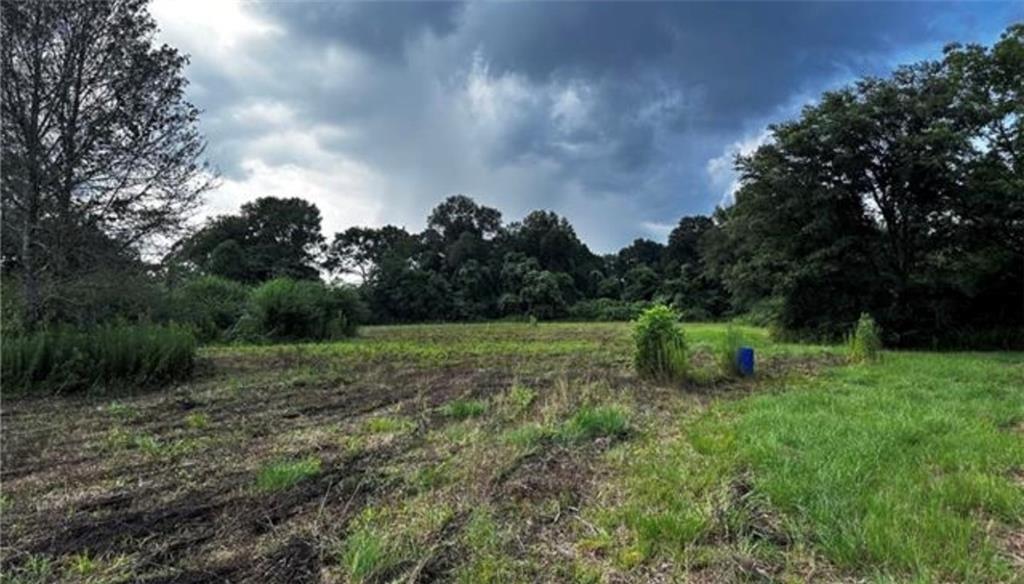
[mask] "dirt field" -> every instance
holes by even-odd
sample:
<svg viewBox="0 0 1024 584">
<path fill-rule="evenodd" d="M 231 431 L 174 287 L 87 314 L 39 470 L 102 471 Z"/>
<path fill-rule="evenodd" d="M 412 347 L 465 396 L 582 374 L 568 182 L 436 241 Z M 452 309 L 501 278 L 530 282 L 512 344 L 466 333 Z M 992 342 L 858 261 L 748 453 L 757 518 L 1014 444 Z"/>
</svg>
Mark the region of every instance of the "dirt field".
<svg viewBox="0 0 1024 584">
<path fill-rule="evenodd" d="M 645 473 L 629 466 L 641 460 L 658 466 L 661 446 L 680 443 L 690 423 L 713 417 L 719 406 L 810 379 L 840 364 L 837 348 L 773 345 L 759 329 L 746 330 L 760 357 L 757 380 L 727 381 L 712 375 L 709 349 L 722 327 L 700 325 L 688 328 L 700 380 L 685 388 L 651 386 L 632 374 L 629 327 L 617 324 L 553 325 L 499 324 L 367 328 L 359 340 L 328 345 L 206 348 L 194 381 L 172 389 L 131 395 L 5 399 L 2 420 L 2 564 L 5 581 L 177 582 L 520 581 L 706 581 L 855 579 L 860 572 L 829 560 L 773 507 L 759 504 L 753 480 L 729 470 L 727 481 L 705 492 L 688 478 L 635 482 Z M 687 506 L 672 507 L 675 490 L 685 491 L 698 514 L 691 531 Z M 1000 579 L 1007 555 L 1000 555 L 988 579 Z M 652 519 L 642 514 L 663 503 L 669 511 Z M 649 542 L 680 542 L 676 551 Z M 1013 530 L 1013 516 L 999 524 Z"/>
</svg>

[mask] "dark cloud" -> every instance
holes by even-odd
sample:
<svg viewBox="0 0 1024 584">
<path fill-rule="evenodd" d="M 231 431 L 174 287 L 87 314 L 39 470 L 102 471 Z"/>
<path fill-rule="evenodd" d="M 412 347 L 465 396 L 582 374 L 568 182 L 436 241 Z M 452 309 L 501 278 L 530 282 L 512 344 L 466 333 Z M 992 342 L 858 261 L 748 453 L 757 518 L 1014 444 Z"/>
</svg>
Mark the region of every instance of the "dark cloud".
<svg viewBox="0 0 1024 584">
<path fill-rule="evenodd" d="M 368 220 L 420 226 L 427 210 L 445 195 L 462 191 L 501 208 L 509 220 L 538 205 L 567 214 L 602 251 L 649 233 L 652 224 L 673 223 L 680 214 L 710 211 L 727 190 L 729 149 L 750 146 L 769 122 L 786 117 L 823 90 L 864 74 L 883 74 L 898 62 L 936 56 L 947 41 L 992 41 L 1009 22 L 1023 17 L 1021 4 L 839 3 L 391 3 L 268 2 L 241 6 L 271 32 L 256 32 L 216 55 L 183 27 L 177 39 L 193 56 L 194 99 L 208 112 L 203 122 L 217 161 L 236 189 L 258 184 L 252 168 L 289 169 L 289 176 L 334 176 L 355 193 L 339 194 L 336 216 L 346 217 L 344 206 L 358 199 L 379 213 Z M 328 191 L 317 204 L 332 204 Z"/>
</svg>

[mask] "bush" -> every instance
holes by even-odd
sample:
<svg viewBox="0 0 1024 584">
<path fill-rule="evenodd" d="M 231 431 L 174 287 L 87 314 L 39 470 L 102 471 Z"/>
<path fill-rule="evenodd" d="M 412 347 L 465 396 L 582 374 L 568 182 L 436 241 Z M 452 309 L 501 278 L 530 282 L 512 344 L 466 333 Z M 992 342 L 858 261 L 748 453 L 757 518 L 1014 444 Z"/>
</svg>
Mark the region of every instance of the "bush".
<svg viewBox="0 0 1024 584">
<path fill-rule="evenodd" d="M 862 313 L 852 334 L 848 336 L 847 342 L 848 348 L 848 357 L 851 362 L 873 362 L 880 358 L 880 352 L 882 348 L 881 333 L 874 319 L 868 313 Z"/>
<path fill-rule="evenodd" d="M 742 335 L 738 329 L 730 325 L 727 328 L 724 335 L 719 341 L 715 350 L 715 356 L 718 367 L 722 375 L 729 377 L 740 376 L 739 364 L 737 357 L 738 350 L 743 346 L 744 342 Z"/>
<path fill-rule="evenodd" d="M 267 282 L 256 288 L 250 293 L 246 312 L 240 320 L 237 329 L 237 337 L 249 340 L 326 340 L 352 336 L 356 333 L 358 325 L 366 319 L 366 310 L 355 289 L 330 287 L 319 281 L 297 281 L 287 278 L 279 278 Z"/>
<path fill-rule="evenodd" d="M 200 342 L 213 342 L 227 340 L 233 328 L 245 310 L 249 290 L 244 285 L 222 277 L 210 275 L 201 277 L 187 282 L 172 291 L 172 312 L 174 320 L 190 327 Z"/>
<path fill-rule="evenodd" d="M 63 329 L 3 338 L 2 375 L 5 390 L 72 392 L 107 386 L 163 384 L 186 378 L 193 370 L 196 345 L 193 335 L 186 329 L 176 326 L 135 325 L 131 326 L 108 326 L 85 330 Z"/>
<path fill-rule="evenodd" d="M 677 316 L 668 306 L 658 305 L 644 311 L 635 323 L 634 338 L 636 344 L 635 365 L 638 374 L 642 377 L 663 381 L 678 381 L 686 378 L 688 369 L 686 341 L 682 330 L 677 323 Z"/>
</svg>

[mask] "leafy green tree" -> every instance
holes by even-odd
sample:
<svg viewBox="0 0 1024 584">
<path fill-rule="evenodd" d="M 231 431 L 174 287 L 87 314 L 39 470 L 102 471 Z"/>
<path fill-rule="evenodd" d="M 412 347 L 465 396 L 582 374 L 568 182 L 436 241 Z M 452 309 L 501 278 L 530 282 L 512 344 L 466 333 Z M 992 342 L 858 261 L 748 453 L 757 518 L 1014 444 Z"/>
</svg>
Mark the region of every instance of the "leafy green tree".
<svg viewBox="0 0 1024 584">
<path fill-rule="evenodd" d="M 181 243 L 176 255 L 192 263 L 202 272 L 249 283 L 257 283 L 280 277 L 299 279 L 319 279 L 318 267 L 325 243 L 320 231 L 321 219 L 320 212 L 314 204 L 299 198 L 262 197 L 243 205 L 239 214 L 213 218 L 199 231 Z"/>
</svg>

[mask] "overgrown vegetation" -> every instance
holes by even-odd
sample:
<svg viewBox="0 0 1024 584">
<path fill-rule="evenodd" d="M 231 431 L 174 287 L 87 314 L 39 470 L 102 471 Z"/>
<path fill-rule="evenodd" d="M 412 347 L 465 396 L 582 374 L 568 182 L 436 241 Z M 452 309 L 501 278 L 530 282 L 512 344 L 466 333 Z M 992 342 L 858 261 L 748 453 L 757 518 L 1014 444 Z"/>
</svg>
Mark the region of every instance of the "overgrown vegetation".
<svg viewBox="0 0 1024 584">
<path fill-rule="evenodd" d="M 875 321 L 868 313 L 862 313 L 853 331 L 848 335 L 847 340 L 848 357 L 851 362 L 872 362 L 878 360 L 881 356 L 882 345 L 881 334 Z"/>
<path fill-rule="evenodd" d="M 671 309 L 663 305 L 658 305 L 644 311 L 636 322 L 633 334 L 636 346 L 635 353 L 635 366 L 639 375 L 660 381 L 671 382 L 686 379 L 689 369 L 687 346 L 684 334 L 678 323 L 678 317 Z"/>
<path fill-rule="evenodd" d="M 336 339 L 354 335 L 358 324 L 365 316 L 356 292 L 347 288 L 332 288 L 318 281 L 278 278 L 269 281 L 253 289 L 249 296 L 246 311 L 236 326 L 238 336 L 247 340 L 266 340 L 283 341 Z"/>
<path fill-rule="evenodd" d="M 1013 548 L 1024 512 L 1019 476 L 1024 460 L 1020 354 L 888 352 L 885 360 L 869 367 L 845 365 L 846 346 L 781 345 L 760 328 L 735 327 L 762 358 L 761 375 L 740 381 L 719 377 L 684 392 L 639 378 L 631 358 L 633 325 L 626 323 L 489 323 L 483 324 L 368 327 L 359 339 L 330 344 L 282 346 L 216 346 L 203 349 L 204 372 L 172 393 L 125 394 L 84 409 L 80 399 L 5 399 L 1 429 L 12 480 L 5 482 L 0 523 L 12 545 L 0 550 L 0 568 L 12 579 L 45 572 L 38 580 L 79 579 L 78 567 L 101 579 L 146 580 L 216 572 L 228 580 L 299 580 L 311 573 L 336 581 L 404 581 L 427 577 L 459 581 L 649 581 L 654 573 L 668 581 L 742 581 L 768 577 L 781 581 L 1014 581 Z M 688 324 L 685 329 L 696 368 L 714 367 L 713 352 L 728 332 L 726 325 Z M 145 476 L 145 482 L 108 480 L 118 476 Z M 166 554 L 159 564 L 143 561 L 155 553 Z M 55 471 L 76 481 L 51 480 Z"/>
<path fill-rule="evenodd" d="M 738 356 L 739 349 L 744 345 L 744 340 L 742 334 L 739 329 L 733 326 L 728 326 L 720 340 L 717 343 L 715 347 L 715 358 L 720 374 L 727 377 L 734 377 L 740 375 L 740 370 Z"/>
<path fill-rule="evenodd" d="M 126 386 L 141 386 L 163 384 L 184 379 L 190 375 L 194 365 L 196 349 L 195 339 L 189 331 L 177 326 L 124 325 L 120 326 L 103 326 L 87 330 L 59 329 L 3 338 L 2 373 L 5 391 L 38 391 L 75 392 L 97 387 Z"/>
</svg>

